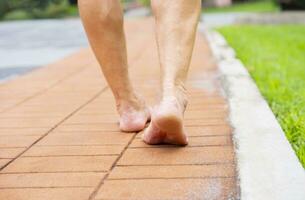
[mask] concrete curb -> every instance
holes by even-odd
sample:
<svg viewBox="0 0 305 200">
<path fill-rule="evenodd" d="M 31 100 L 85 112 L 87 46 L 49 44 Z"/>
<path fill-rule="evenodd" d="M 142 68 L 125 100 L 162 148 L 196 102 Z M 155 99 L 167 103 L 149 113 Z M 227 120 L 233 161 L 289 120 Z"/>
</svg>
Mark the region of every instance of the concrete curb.
<svg viewBox="0 0 305 200">
<path fill-rule="evenodd" d="M 301 200 L 305 199 L 305 172 L 289 143 L 284 133 L 267 103 L 261 95 L 256 85 L 241 62 L 235 56 L 234 50 L 227 44 L 225 39 L 218 33 L 214 31 L 205 29 L 201 24 L 198 29 L 205 34 L 219 67 L 221 79 L 230 108 L 230 122 L 234 130 L 234 140 L 236 148 L 237 163 L 241 195 L 241 200 Z"/>
</svg>

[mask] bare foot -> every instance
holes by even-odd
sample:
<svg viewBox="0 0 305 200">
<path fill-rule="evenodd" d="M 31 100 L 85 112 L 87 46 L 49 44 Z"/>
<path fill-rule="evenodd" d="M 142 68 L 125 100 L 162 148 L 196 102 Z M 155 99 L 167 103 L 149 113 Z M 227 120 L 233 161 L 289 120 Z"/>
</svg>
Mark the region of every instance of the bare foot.
<svg viewBox="0 0 305 200">
<path fill-rule="evenodd" d="M 143 138 L 144 142 L 148 144 L 168 144 L 183 145 L 187 145 L 188 143 L 183 124 L 183 115 L 186 105 L 185 101 L 180 101 L 174 97 L 168 98 L 163 100 L 152 112 L 152 120 L 148 128 L 144 131 Z"/>
<path fill-rule="evenodd" d="M 145 104 L 144 100 L 141 99 L 143 98 L 136 97 L 135 99 L 127 101 L 121 101 L 117 106 L 118 111 L 120 115 L 119 126 L 121 131 L 128 132 L 135 132 L 140 131 L 144 129 L 146 124 L 150 119 L 150 114 L 149 110 Z"/>
</svg>

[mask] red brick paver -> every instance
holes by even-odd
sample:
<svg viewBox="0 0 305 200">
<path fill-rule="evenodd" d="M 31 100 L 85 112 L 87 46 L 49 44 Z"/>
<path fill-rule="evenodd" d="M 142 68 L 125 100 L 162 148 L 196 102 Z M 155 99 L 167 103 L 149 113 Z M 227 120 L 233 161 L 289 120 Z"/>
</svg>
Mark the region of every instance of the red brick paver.
<svg viewBox="0 0 305 200">
<path fill-rule="evenodd" d="M 217 78 L 217 71 L 205 38 L 198 34 L 187 85 L 189 93 L 189 106 L 185 114 L 185 122 L 190 144 L 184 148 L 167 145 L 161 146 L 150 146 L 143 143 L 140 138 L 141 133 L 121 133 L 118 128 L 114 101 L 91 51 L 85 49 L 67 58 L 0 86 L 0 199 L 11 200 L 24 200 L 98 199 L 237 199 L 238 193 L 231 128 L 227 121 L 227 104 L 221 93 L 221 87 Z M 154 37 L 153 24 L 151 18 L 126 21 L 130 72 L 136 87 L 152 105 L 158 97 L 159 72 L 158 59 Z"/>
</svg>

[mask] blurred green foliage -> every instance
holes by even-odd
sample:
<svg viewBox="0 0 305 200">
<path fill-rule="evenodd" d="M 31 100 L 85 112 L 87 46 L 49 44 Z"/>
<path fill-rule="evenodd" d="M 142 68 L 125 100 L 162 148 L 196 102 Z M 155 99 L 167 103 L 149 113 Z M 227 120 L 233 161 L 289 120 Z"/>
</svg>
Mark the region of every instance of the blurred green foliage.
<svg viewBox="0 0 305 200">
<path fill-rule="evenodd" d="M 71 15 L 71 6 L 68 1 L 69 0 L 0 0 L 0 19 L 5 19 L 9 20 L 16 19 L 39 18 L 49 18 L 62 17 L 67 15 L 67 14 Z M 77 10 L 76 9 L 73 14 L 77 14 Z"/>
<path fill-rule="evenodd" d="M 58 18 L 68 16 L 74 16 L 78 14 L 78 10 L 75 4 L 75 0 L 0 0 L 0 20 L 11 20 L 28 19 L 51 18 Z M 150 6 L 150 0 L 120 0 L 124 5 L 137 2 L 145 6 Z"/>
<path fill-rule="evenodd" d="M 4 18 L 6 20 L 18 20 L 27 19 L 32 17 L 29 13 L 24 10 L 20 10 L 18 9 L 7 13 Z"/>
<path fill-rule="evenodd" d="M 150 6 L 150 0 L 138 0 L 139 3 L 145 6 Z"/>
</svg>

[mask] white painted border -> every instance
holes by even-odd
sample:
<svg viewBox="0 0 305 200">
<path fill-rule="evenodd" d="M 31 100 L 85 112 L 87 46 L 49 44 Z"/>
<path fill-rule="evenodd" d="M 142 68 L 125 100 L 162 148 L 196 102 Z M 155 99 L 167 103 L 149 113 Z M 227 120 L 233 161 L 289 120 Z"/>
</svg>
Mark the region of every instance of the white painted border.
<svg viewBox="0 0 305 200">
<path fill-rule="evenodd" d="M 199 29 L 205 34 L 218 65 L 222 82 L 230 108 L 230 122 L 234 130 L 234 140 L 236 147 L 236 152 L 240 187 L 241 193 L 240 195 L 242 200 L 305 200 L 305 172 L 289 143 L 286 138 L 284 133 L 271 110 L 259 91 L 256 85 L 241 62 L 235 56 L 234 50 L 229 46 L 224 38 L 217 32 L 207 29 L 200 24 Z"/>
</svg>

